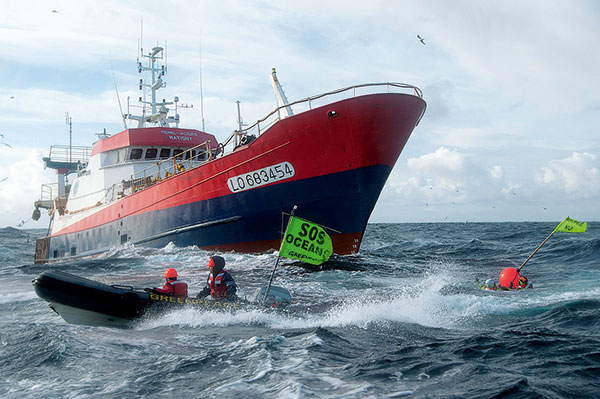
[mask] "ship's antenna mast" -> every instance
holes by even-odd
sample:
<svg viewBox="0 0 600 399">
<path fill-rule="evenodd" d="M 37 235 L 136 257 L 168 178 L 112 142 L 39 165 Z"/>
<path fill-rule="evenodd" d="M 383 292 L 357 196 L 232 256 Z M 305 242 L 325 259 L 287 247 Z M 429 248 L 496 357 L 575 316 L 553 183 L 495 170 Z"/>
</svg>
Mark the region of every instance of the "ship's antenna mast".
<svg viewBox="0 0 600 399">
<path fill-rule="evenodd" d="M 72 155 L 71 157 L 72 151 L 72 119 L 67 111 L 65 114 L 66 123 L 68 127 L 69 133 L 69 163 L 73 162 L 72 161 Z"/>
<path fill-rule="evenodd" d="M 69 135 L 69 164 L 73 163 L 72 162 L 72 119 L 67 111 L 65 114 L 66 123 L 68 127 Z M 68 184 L 68 173 L 69 172 L 65 173 L 65 179 Z"/>
<path fill-rule="evenodd" d="M 140 38 L 138 44 L 139 42 L 138 50 L 142 51 L 137 53 L 139 54 L 142 54 L 143 52 L 143 19 L 141 20 L 140 29 Z"/>
<path fill-rule="evenodd" d="M 141 124 L 138 124 L 138 127 L 143 127 L 145 124 L 144 120 L 146 115 L 146 91 L 143 85 L 143 79 L 140 79 L 140 83 L 139 88 L 142 92 L 143 100 L 141 96 L 140 98 L 142 105 L 142 120 Z M 141 55 L 143 60 L 143 19 L 141 20 L 140 43 L 138 55 L 138 72 L 141 73 L 143 69 L 142 68 L 142 64 L 139 60 L 139 56 Z"/>
<path fill-rule="evenodd" d="M 237 107 L 237 115 L 238 129 L 235 138 L 234 146 L 238 147 L 237 146 L 241 144 L 241 140 L 243 135 L 242 133 L 242 129 L 247 125 L 243 123 L 243 119 L 241 115 L 241 111 L 240 106 L 241 102 L 238 100 L 236 101 Z"/>
<path fill-rule="evenodd" d="M 116 94 L 120 111 L 121 117 L 124 125 L 124 129 L 127 130 L 126 117 L 122 110 L 122 105 L 120 99 L 117 85 L 113 67 L 112 64 L 112 58 L 111 56 L 110 63 L 111 71 L 116 92 Z"/>
<path fill-rule="evenodd" d="M 238 100 L 236 101 L 237 107 L 237 116 L 238 128 L 238 132 L 242 133 L 241 132 L 243 127 L 244 126 L 241 114 L 240 105 L 241 102 Z"/>
<path fill-rule="evenodd" d="M 205 130 L 204 107 L 203 109 L 203 87 L 202 66 L 202 35 L 200 38 L 200 86 L 201 104 L 201 108 L 202 128 L 203 133 Z"/>
<path fill-rule="evenodd" d="M 156 92 L 161 88 L 166 87 L 166 83 L 163 79 L 167 70 L 167 55 L 166 50 L 167 42 L 165 39 L 164 48 L 158 45 L 154 46 L 148 54 L 144 54 L 143 47 L 143 20 L 141 26 L 141 34 L 138 47 L 139 51 L 137 62 L 137 68 L 139 73 L 146 72 L 146 79 L 148 76 L 147 72 L 150 72 L 150 81 L 144 81 L 144 78 L 140 78 L 139 85 L 139 90 L 143 92 L 143 97 L 139 96 L 139 101 L 142 105 L 142 116 L 135 116 L 129 113 L 129 97 L 128 100 L 128 114 L 125 115 L 126 119 L 136 120 L 138 123 L 138 128 L 145 128 L 147 123 L 153 124 L 157 124 L 162 127 L 169 127 L 172 123 L 178 128 L 180 117 L 177 112 L 179 99 L 176 95 L 172 101 L 167 101 L 164 99 L 158 103 Z M 175 117 L 168 116 L 169 110 L 166 106 L 175 104 Z M 146 101 L 146 89 L 151 90 L 151 101 Z M 144 58 L 148 59 L 147 67 L 142 64 Z M 147 115 L 145 106 L 149 106 L 151 113 Z M 158 64 L 162 61 L 162 66 Z"/>
<path fill-rule="evenodd" d="M 148 66 L 144 66 L 138 57 L 138 73 L 146 72 L 150 72 L 150 82 L 145 83 L 143 78 L 140 78 L 139 85 L 139 89 L 143 91 L 144 99 L 140 95 L 139 100 L 143 105 L 143 111 L 142 116 L 135 116 L 128 113 L 126 118 L 138 121 L 138 128 L 144 128 L 147 123 L 156 124 L 160 126 L 167 127 L 174 123 L 177 128 L 180 120 L 179 114 L 177 112 L 179 99 L 176 95 L 173 100 L 169 102 L 164 99 L 161 101 L 157 101 L 157 91 L 162 88 L 166 87 L 166 83 L 163 79 L 167 69 L 165 63 L 158 65 L 162 59 L 166 62 L 166 57 L 165 48 L 157 45 L 147 54 L 143 54 L 143 47 L 141 47 L 141 58 L 148 58 Z M 168 117 L 169 110 L 166 106 L 175 104 L 175 117 Z M 151 100 L 146 102 L 146 89 L 149 89 L 151 93 Z M 146 112 L 146 106 L 150 107 L 151 112 L 148 116 Z"/>
</svg>

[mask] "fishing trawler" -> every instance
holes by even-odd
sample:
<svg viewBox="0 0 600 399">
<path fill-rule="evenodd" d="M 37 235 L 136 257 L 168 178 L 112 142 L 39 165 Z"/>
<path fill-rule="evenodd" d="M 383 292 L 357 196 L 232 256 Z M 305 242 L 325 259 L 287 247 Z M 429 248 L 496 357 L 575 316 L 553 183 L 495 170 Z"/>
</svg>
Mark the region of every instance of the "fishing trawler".
<svg viewBox="0 0 600 399">
<path fill-rule="evenodd" d="M 143 107 L 141 115 L 123 114 L 123 121 L 137 122 L 137 126 L 113 135 L 102 133 L 92 147 L 52 146 L 49 157 L 43 159 L 47 167 L 57 170 L 58 183 L 43 186 L 41 198 L 35 202 L 34 220 L 41 218 L 40 209 L 47 209 L 50 219 L 47 235 L 36 241 L 35 263 L 45 263 L 98 255 L 124 245 L 162 247 L 170 243 L 217 251 L 260 252 L 278 248 L 282 229 L 282 215 L 297 205 L 296 215 L 316 222 L 327 228 L 332 238 L 334 254 L 344 255 L 358 252 L 368 220 L 388 176 L 411 134 L 425 112 L 426 104 L 419 88 L 399 83 L 377 83 L 356 85 L 289 103 L 273 69 L 271 76 L 279 107 L 249 127 L 240 125 L 223 143 L 206 131 L 179 128 L 178 99 L 157 101 L 157 91 L 165 86 L 164 49 L 156 46 L 147 55 L 141 50 L 142 60 L 147 59 L 147 67 L 138 58 L 138 72 L 147 72 L 152 80 L 147 84 L 140 80 L 140 90 L 150 90 L 150 102 L 139 97 Z M 175 115 L 170 117 L 168 105 L 175 108 Z M 77 175 L 69 185 L 64 178 Z"/>
</svg>

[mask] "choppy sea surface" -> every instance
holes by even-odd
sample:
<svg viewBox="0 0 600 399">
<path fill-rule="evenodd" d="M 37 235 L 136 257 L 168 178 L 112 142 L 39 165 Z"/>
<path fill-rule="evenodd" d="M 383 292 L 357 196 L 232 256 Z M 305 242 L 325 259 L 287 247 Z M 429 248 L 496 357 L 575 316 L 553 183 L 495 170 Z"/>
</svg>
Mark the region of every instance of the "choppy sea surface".
<svg viewBox="0 0 600 399">
<path fill-rule="evenodd" d="M 0 398 L 187 398 L 595 398 L 600 396 L 600 223 L 590 223 L 586 234 L 555 233 L 523 269 L 535 288 L 521 292 L 483 292 L 474 281 L 497 277 L 505 266 L 519 266 L 554 228 L 557 223 L 483 223 L 369 224 L 359 255 L 333 258 L 321 267 L 310 267 L 292 260 L 282 260 L 273 282 L 290 290 L 294 301 L 287 312 L 245 311 L 226 313 L 182 310 L 153 319 L 143 319 L 131 330 L 69 325 L 33 291 L 32 278 L 51 267 L 107 283 L 142 287 L 161 286 L 164 268 L 175 267 L 189 284 L 192 295 L 199 291 L 206 278 L 209 253 L 193 247 L 151 249 L 139 247 L 119 248 L 100 258 L 48 266 L 32 264 L 36 237 L 43 235 L 43 230 L 0 229 Z M 238 283 L 240 296 L 250 296 L 267 282 L 275 262 L 275 253 L 256 255 L 224 253 L 228 268 Z"/>
</svg>

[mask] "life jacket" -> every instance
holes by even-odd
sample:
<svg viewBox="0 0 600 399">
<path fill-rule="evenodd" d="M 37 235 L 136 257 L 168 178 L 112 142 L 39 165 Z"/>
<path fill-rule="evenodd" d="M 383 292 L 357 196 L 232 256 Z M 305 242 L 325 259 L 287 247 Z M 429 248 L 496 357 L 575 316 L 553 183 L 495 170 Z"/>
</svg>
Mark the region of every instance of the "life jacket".
<svg viewBox="0 0 600 399">
<path fill-rule="evenodd" d="M 520 283 L 518 287 L 518 289 L 521 289 L 532 288 L 532 285 L 530 281 L 526 281 L 528 282 L 525 284 Z"/>
<path fill-rule="evenodd" d="M 177 280 L 172 280 L 174 281 L 169 281 L 165 283 L 164 287 L 161 289 L 156 289 L 156 292 L 178 297 L 188 297 L 188 286 L 185 282 Z"/>
<path fill-rule="evenodd" d="M 170 282 L 174 289 L 173 295 L 179 297 L 187 297 L 188 295 L 188 284 L 182 281 L 176 280 Z"/>
<path fill-rule="evenodd" d="M 226 297 L 227 289 L 226 284 L 223 282 L 223 278 L 226 272 L 225 270 L 220 270 L 222 271 L 215 276 L 211 273 L 208 278 L 208 285 L 212 291 L 210 293 L 213 298 L 217 299 L 221 299 Z"/>
</svg>

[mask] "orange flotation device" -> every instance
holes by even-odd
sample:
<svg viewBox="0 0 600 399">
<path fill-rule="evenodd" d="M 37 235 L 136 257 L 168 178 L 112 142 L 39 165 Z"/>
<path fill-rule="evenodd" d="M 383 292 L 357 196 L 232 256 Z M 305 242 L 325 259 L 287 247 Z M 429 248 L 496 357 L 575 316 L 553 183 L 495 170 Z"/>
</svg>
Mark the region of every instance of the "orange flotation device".
<svg viewBox="0 0 600 399">
<path fill-rule="evenodd" d="M 499 280 L 499 284 L 502 288 L 507 289 L 516 289 L 520 288 L 519 285 L 519 279 L 520 275 L 516 268 L 511 267 L 503 269 L 500 275 Z"/>
</svg>

